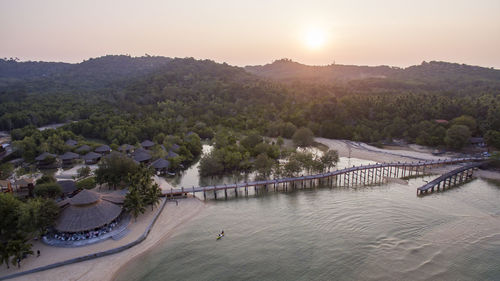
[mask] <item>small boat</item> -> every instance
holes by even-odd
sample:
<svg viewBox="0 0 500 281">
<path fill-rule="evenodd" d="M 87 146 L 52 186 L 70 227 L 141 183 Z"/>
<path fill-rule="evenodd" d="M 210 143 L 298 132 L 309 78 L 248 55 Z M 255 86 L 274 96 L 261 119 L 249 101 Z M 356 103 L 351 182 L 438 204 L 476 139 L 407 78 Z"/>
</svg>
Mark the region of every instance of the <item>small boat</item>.
<svg viewBox="0 0 500 281">
<path fill-rule="evenodd" d="M 222 233 L 218 234 L 218 235 L 216 239 L 216 240 L 220 240 L 223 236 L 224 238 L 224 234 Z"/>
</svg>

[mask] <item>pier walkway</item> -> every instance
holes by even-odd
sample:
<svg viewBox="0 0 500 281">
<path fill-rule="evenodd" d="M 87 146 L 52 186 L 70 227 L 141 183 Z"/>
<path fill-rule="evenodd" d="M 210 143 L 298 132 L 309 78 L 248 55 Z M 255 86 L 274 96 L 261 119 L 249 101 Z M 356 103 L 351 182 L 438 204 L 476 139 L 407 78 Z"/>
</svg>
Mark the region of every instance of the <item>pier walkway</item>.
<svg viewBox="0 0 500 281">
<path fill-rule="evenodd" d="M 471 179 L 474 170 L 485 163 L 481 162 L 479 163 L 471 163 L 464 166 L 451 171 L 418 188 L 417 189 L 417 195 L 425 195 L 434 192 L 435 190 L 438 191 L 463 183 Z"/>
<path fill-rule="evenodd" d="M 265 180 L 249 182 L 208 186 L 185 188 L 173 188 L 169 190 L 165 190 L 161 193 L 167 197 L 180 196 L 184 196 L 191 192 L 193 196 L 197 193 L 203 193 L 204 199 L 207 199 L 207 193 L 213 193 L 214 199 L 217 199 L 218 191 L 223 191 L 226 200 L 228 196 L 228 190 L 234 190 L 234 197 L 242 195 L 248 196 L 249 188 L 253 188 L 255 194 L 259 193 L 259 187 L 263 187 L 266 190 L 271 187 L 275 190 L 286 190 L 299 187 L 303 188 L 308 185 L 310 187 L 319 184 L 334 186 L 357 186 L 375 184 L 381 183 L 388 178 L 402 178 L 424 174 L 426 170 L 440 166 L 472 162 L 484 161 L 486 159 L 482 157 L 470 157 L 468 158 L 457 158 L 441 160 L 411 162 L 407 163 L 380 163 L 369 165 L 354 166 L 352 167 L 319 174 L 304 176 Z"/>
</svg>

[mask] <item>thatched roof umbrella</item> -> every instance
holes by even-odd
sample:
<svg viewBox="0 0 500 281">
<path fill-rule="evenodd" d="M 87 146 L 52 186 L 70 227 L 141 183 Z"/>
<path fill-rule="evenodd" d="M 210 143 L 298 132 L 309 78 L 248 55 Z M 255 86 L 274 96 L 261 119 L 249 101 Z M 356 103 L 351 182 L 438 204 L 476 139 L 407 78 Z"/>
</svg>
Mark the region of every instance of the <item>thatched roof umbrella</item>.
<svg viewBox="0 0 500 281">
<path fill-rule="evenodd" d="M 57 231 L 74 233 L 76 232 L 92 230 L 103 226 L 110 223 L 120 215 L 122 208 L 116 204 L 109 202 L 112 200 L 105 200 L 103 196 L 96 192 L 88 190 L 82 190 L 82 191 L 69 200 L 69 205 L 63 209 L 56 223 L 55 228 Z"/>
</svg>

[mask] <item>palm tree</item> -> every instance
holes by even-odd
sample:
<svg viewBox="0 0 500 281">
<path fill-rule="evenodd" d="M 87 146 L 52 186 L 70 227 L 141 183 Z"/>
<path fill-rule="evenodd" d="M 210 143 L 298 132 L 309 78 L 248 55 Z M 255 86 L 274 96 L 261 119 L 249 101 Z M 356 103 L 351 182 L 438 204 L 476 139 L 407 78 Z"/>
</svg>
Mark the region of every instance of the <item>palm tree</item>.
<svg viewBox="0 0 500 281">
<path fill-rule="evenodd" d="M 136 220 L 138 215 L 143 213 L 145 212 L 145 208 L 143 200 L 140 195 L 138 191 L 136 189 L 132 189 L 126 196 L 124 202 L 124 209 L 132 214 Z"/>
<path fill-rule="evenodd" d="M 160 199 L 161 191 L 158 185 L 158 184 L 155 183 L 148 188 L 144 197 L 145 201 L 146 204 L 150 204 L 152 209 L 152 211 L 154 207 L 160 203 Z"/>
</svg>

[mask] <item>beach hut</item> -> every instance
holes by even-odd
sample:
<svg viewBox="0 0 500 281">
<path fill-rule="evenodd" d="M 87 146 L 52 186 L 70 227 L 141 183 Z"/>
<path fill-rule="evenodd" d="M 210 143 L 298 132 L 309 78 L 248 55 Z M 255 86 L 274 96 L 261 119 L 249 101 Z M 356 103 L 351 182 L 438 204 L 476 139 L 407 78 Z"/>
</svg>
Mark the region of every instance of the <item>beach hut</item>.
<svg viewBox="0 0 500 281">
<path fill-rule="evenodd" d="M 55 224 L 55 229 L 60 232 L 68 233 L 72 233 L 88 231 L 96 229 L 111 223 L 122 213 L 122 207 L 117 204 L 117 202 L 123 203 L 123 199 L 120 200 L 117 196 L 104 196 L 96 192 L 89 190 L 83 190 L 64 203 L 68 203 L 63 205 L 60 215 Z"/>
<path fill-rule="evenodd" d="M 35 158 L 35 160 L 37 163 L 38 168 L 43 169 L 47 169 L 56 168 L 57 165 L 56 160 L 56 155 L 46 152 L 44 152 Z"/>
<path fill-rule="evenodd" d="M 154 143 L 153 142 L 149 140 L 146 140 L 142 142 L 141 145 L 143 148 L 147 149 L 151 149 L 154 145 Z"/>
<path fill-rule="evenodd" d="M 167 172 L 169 167 L 170 167 L 170 163 L 168 160 L 161 158 L 159 158 L 151 163 L 151 167 L 153 167 L 157 173 L 163 174 Z"/>
<path fill-rule="evenodd" d="M 67 152 L 65 153 L 59 157 L 62 161 L 62 165 L 65 166 L 70 166 L 75 162 L 73 161 L 77 159 L 80 157 L 79 154 L 78 154 L 71 152 Z"/>
<path fill-rule="evenodd" d="M 97 147 L 95 150 L 96 153 L 99 153 L 103 155 L 106 154 L 110 153 L 111 151 L 110 147 L 107 145 L 104 145 Z"/>
<path fill-rule="evenodd" d="M 94 152 L 90 152 L 88 153 L 82 157 L 87 165 L 95 164 L 99 161 L 102 156 L 103 155 Z"/>
<path fill-rule="evenodd" d="M 76 140 L 70 139 L 65 142 L 66 145 L 71 147 L 75 147 L 78 143 Z"/>
<path fill-rule="evenodd" d="M 83 145 L 78 148 L 76 150 L 77 153 L 85 153 L 91 150 L 91 147 L 87 145 Z"/>
</svg>

